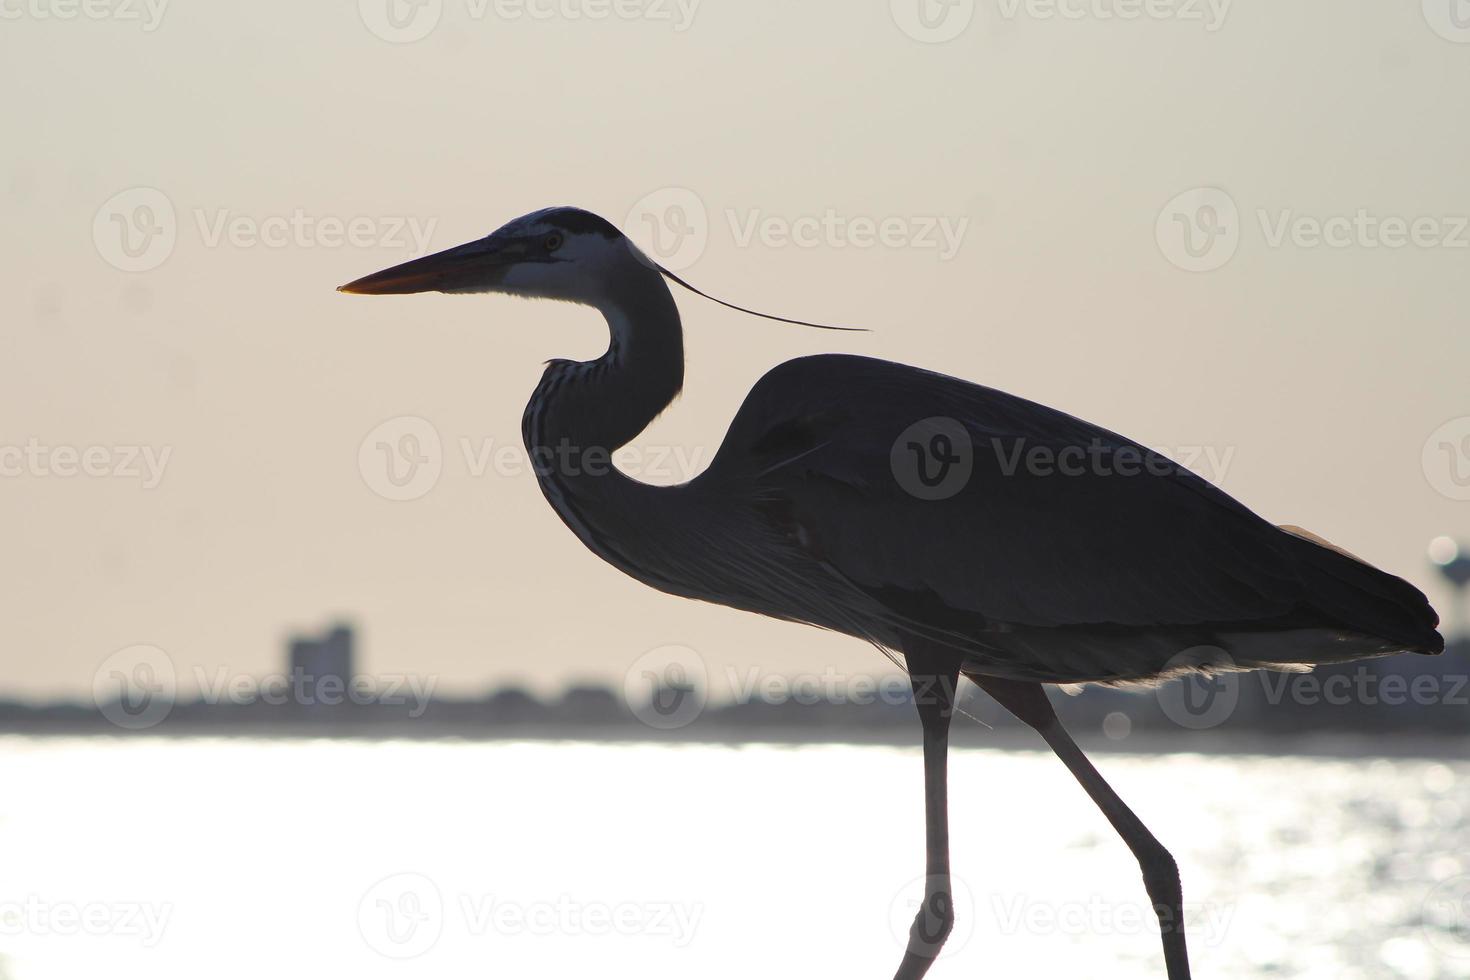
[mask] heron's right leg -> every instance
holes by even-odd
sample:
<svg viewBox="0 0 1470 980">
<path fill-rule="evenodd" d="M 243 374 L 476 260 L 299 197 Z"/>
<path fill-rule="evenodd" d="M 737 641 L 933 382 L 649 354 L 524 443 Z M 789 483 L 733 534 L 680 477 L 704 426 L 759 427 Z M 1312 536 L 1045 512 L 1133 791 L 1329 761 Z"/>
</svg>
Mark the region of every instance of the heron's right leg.
<svg viewBox="0 0 1470 980">
<path fill-rule="evenodd" d="M 1098 806 L 1139 861 L 1147 891 L 1159 920 L 1168 980 L 1190 980 L 1182 910 L 1182 891 L 1177 864 L 1171 855 L 1105 781 L 1062 726 L 1041 684 L 970 675 L 984 690 L 1020 720 L 1038 731 Z"/>
<path fill-rule="evenodd" d="M 913 922 L 905 954 L 894 980 L 919 980 L 927 973 L 953 927 L 954 915 L 949 860 L 947 809 L 947 746 L 959 674 L 957 658 L 948 654 L 935 655 L 921 648 L 904 651 L 914 696 L 923 729 L 923 746 L 926 824 L 926 869 L 924 898 Z"/>
</svg>

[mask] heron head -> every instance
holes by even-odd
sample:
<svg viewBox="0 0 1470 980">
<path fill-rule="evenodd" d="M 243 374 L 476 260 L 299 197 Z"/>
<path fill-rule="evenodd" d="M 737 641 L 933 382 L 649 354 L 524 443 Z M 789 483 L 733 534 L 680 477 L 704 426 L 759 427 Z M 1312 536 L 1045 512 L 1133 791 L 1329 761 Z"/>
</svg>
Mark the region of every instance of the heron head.
<svg viewBox="0 0 1470 980">
<path fill-rule="evenodd" d="M 591 304 L 634 265 L 657 270 L 614 225 L 597 215 L 575 207 L 553 207 L 519 217 L 484 238 L 390 267 L 339 287 L 339 291 L 356 294 L 400 294 L 436 291 L 443 293 L 497 293 Z"/>
<path fill-rule="evenodd" d="M 338 291 L 355 294 L 458 293 L 498 293 L 579 303 L 605 309 L 617 297 L 636 296 L 639 289 L 662 276 L 700 296 L 740 312 L 775 321 L 826 330 L 848 331 L 861 329 L 822 324 L 764 313 L 711 296 L 649 258 L 614 225 L 597 215 L 576 207 L 562 206 L 534 212 L 514 220 L 484 238 L 385 269 L 338 287 Z"/>
</svg>

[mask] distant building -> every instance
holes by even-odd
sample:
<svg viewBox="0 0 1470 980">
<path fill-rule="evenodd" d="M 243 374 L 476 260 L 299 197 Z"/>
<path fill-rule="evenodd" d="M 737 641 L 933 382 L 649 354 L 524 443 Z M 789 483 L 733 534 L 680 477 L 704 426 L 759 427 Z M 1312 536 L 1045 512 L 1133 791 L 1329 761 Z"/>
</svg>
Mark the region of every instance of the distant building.
<svg viewBox="0 0 1470 980">
<path fill-rule="evenodd" d="M 338 624 L 320 639 L 298 636 L 291 639 L 289 645 L 289 680 L 292 698 L 296 703 L 311 707 L 330 706 L 346 702 L 346 694 L 354 677 L 355 635 L 350 625 Z"/>
</svg>

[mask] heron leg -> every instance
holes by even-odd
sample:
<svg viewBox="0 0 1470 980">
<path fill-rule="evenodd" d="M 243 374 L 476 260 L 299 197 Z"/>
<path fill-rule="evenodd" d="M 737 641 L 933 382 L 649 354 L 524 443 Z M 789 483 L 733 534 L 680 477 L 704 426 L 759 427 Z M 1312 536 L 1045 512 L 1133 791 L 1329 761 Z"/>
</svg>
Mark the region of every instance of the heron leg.
<svg viewBox="0 0 1470 980">
<path fill-rule="evenodd" d="M 1037 731 L 1071 772 L 1123 839 L 1139 862 L 1147 891 L 1159 921 L 1168 980 L 1190 980 L 1182 910 L 1182 891 L 1177 864 L 1172 856 L 1105 781 L 1062 726 L 1041 684 L 971 676 L 983 689 L 1020 720 Z"/>
<path fill-rule="evenodd" d="M 959 669 L 952 656 L 937 656 L 919 650 L 905 653 L 916 705 L 923 730 L 926 831 L 926 867 L 924 897 L 911 928 L 907 948 L 894 980 L 918 980 L 927 973 L 953 927 L 954 915 L 950 874 L 947 808 L 947 753 L 950 723 L 953 715 Z"/>
</svg>

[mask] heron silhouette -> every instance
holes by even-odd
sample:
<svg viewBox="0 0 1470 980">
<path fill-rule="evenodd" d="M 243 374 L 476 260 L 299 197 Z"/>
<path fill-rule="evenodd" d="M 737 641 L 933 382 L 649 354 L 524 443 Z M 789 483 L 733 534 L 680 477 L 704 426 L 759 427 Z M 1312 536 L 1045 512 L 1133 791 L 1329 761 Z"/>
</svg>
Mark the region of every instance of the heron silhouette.
<svg viewBox="0 0 1470 980">
<path fill-rule="evenodd" d="M 633 480 L 609 464 L 612 452 L 638 436 L 680 393 L 684 376 L 681 318 L 666 279 L 694 288 L 652 261 L 608 221 L 582 209 L 557 207 L 525 215 L 478 241 L 395 266 L 340 287 L 349 294 L 496 293 L 585 304 L 601 312 L 611 333 L 607 352 L 591 362 L 551 360 L 523 415 L 523 435 L 545 497 L 588 549 L 637 580 L 665 592 L 833 630 L 872 643 L 907 667 L 922 728 L 926 825 L 925 893 L 895 979 L 916 980 L 927 972 L 954 923 L 948 848 L 946 754 L 958 680 L 965 675 L 1046 740 L 1136 856 L 1159 923 L 1168 980 L 1190 977 L 1176 861 L 1103 779 L 1057 720 L 1043 684 L 1152 682 L 1182 673 L 1261 668 L 1292 669 L 1401 652 L 1439 653 L 1438 618 L 1417 588 L 1300 529 L 1272 525 L 1190 471 L 1124 437 L 1038 404 L 941 374 L 849 354 L 805 357 L 776 366 L 752 388 L 706 472 L 678 487 L 655 487 Z"/>
</svg>

